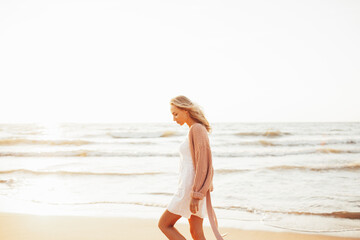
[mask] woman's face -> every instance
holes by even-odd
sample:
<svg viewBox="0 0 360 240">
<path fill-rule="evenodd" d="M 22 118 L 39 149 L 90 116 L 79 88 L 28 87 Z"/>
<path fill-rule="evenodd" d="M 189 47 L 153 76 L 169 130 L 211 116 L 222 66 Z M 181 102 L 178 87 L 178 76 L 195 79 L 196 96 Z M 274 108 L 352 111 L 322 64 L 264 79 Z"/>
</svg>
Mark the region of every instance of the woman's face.
<svg viewBox="0 0 360 240">
<path fill-rule="evenodd" d="M 177 122 L 179 125 L 183 125 L 186 121 L 188 118 L 188 112 L 185 110 L 179 108 L 172 104 L 171 105 L 171 109 L 170 109 L 173 116 L 173 120 Z"/>
</svg>

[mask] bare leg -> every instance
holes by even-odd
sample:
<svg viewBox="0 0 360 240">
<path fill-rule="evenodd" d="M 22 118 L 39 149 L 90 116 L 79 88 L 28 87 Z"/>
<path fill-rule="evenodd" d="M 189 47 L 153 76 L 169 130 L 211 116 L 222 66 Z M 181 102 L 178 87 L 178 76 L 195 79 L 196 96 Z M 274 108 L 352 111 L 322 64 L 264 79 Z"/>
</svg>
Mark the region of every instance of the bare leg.
<svg viewBox="0 0 360 240">
<path fill-rule="evenodd" d="M 169 240 L 186 240 L 178 231 L 174 226 L 177 221 L 181 218 L 181 216 L 174 214 L 166 210 L 161 217 L 158 223 L 158 226 L 162 232 L 166 235 Z"/>
<path fill-rule="evenodd" d="M 198 217 L 194 215 L 191 215 L 190 220 L 189 218 L 190 230 L 191 235 L 194 240 L 206 240 L 205 235 L 204 237 L 203 226 L 203 218 Z"/>
</svg>

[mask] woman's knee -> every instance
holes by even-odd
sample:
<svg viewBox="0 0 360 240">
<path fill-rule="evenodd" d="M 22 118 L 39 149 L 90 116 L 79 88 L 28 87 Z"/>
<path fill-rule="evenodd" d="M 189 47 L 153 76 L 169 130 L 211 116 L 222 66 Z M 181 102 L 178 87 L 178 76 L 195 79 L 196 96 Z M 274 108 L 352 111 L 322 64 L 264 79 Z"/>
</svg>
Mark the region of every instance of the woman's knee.
<svg viewBox="0 0 360 240">
<path fill-rule="evenodd" d="M 159 229 L 163 231 L 169 228 L 173 227 L 177 220 L 175 215 L 173 216 L 167 212 L 165 212 L 161 217 L 158 222 L 158 225 Z"/>
<path fill-rule="evenodd" d="M 193 239 L 196 240 L 205 240 L 205 237 L 202 229 L 196 228 L 190 228 L 190 232 Z"/>
<path fill-rule="evenodd" d="M 158 222 L 158 228 L 161 229 L 163 225 L 161 217 Z"/>
<path fill-rule="evenodd" d="M 171 225 L 167 220 L 166 222 L 166 219 L 162 217 L 162 218 L 159 219 L 158 224 L 158 228 L 163 231 L 164 230 L 172 226 Z"/>
</svg>

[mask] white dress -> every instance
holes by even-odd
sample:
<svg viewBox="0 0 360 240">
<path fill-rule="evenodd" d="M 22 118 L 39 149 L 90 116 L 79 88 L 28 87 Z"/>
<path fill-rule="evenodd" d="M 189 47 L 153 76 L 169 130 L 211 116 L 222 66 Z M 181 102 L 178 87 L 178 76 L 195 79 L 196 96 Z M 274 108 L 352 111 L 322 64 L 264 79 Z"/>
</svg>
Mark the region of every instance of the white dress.
<svg viewBox="0 0 360 240">
<path fill-rule="evenodd" d="M 168 205 L 167 210 L 175 214 L 189 219 L 193 215 L 203 218 L 207 216 L 206 207 L 206 198 L 199 201 L 199 211 L 194 215 L 190 210 L 191 192 L 195 173 L 192 159 L 189 144 L 188 135 L 183 143 L 181 143 L 179 151 L 180 152 L 179 177 L 178 188 L 177 192 L 173 196 L 171 201 Z"/>
</svg>

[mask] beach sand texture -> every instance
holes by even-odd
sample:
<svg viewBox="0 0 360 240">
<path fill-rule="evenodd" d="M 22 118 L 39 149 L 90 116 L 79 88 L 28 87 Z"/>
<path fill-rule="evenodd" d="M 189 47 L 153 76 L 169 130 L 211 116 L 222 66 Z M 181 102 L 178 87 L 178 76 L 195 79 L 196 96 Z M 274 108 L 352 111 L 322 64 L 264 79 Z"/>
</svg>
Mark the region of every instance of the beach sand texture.
<svg viewBox="0 0 360 240">
<path fill-rule="evenodd" d="M 160 231 L 157 226 L 157 221 L 150 219 L 123 218 L 109 217 L 56 216 L 44 216 L 3 213 L 0 216 L 0 240 L 7 240 L 76 240 L 117 240 L 121 239 L 142 240 L 166 240 L 166 238 Z M 358 238 L 351 238 L 317 235 L 281 232 L 252 231 L 229 228 L 220 228 L 221 233 L 227 233 L 226 240 L 291 240 L 331 240 L 360 239 Z M 192 239 L 189 233 L 188 225 L 184 224 L 175 225 L 186 239 Z M 209 227 L 205 227 L 205 233 L 207 240 L 211 240 L 215 239 Z"/>
</svg>

